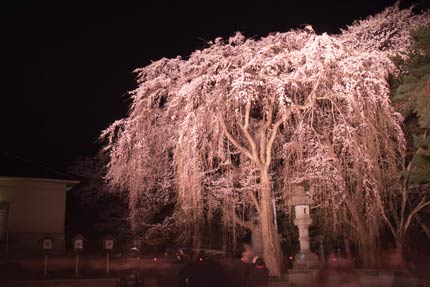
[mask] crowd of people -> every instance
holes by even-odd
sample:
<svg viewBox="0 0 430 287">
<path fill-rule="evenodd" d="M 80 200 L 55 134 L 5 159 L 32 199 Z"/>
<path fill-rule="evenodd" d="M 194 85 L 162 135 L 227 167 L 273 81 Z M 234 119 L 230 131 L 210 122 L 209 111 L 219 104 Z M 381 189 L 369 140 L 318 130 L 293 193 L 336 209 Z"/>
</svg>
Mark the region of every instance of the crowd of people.
<svg viewBox="0 0 430 287">
<path fill-rule="evenodd" d="M 269 271 L 266 266 L 263 258 L 254 255 L 250 245 L 244 243 L 239 246 L 236 256 L 230 260 L 225 260 L 221 262 L 202 253 L 193 260 L 184 269 L 180 277 L 181 286 L 191 287 L 206 286 L 219 286 L 252 287 L 267 287 L 269 283 Z"/>
</svg>

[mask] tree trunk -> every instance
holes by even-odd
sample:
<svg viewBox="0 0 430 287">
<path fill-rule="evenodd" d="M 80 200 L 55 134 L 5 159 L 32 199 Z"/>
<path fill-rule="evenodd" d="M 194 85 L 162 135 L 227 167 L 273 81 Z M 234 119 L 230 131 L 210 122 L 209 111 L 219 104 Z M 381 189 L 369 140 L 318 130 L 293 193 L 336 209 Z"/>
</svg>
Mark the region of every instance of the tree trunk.
<svg viewBox="0 0 430 287">
<path fill-rule="evenodd" d="M 395 250 L 397 254 L 400 254 L 403 258 L 404 243 L 403 245 L 402 241 L 398 240 L 396 240 L 396 250 Z"/>
<path fill-rule="evenodd" d="M 378 238 L 375 234 L 376 231 L 372 229 L 372 227 L 367 224 L 361 213 L 358 209 L 358 206 L 355 204 L 353 199 L 345 201 L 350 212 L 351 218 L 351 224 L 355 225 L 354 231 L 352 239 L 355 243 L 358 249 L 358 255 L 362 262 L 364 267 L 374 267 L 376 264 L 377 249 L 377 244 L 376 242 Z"/>
<path fill-rule="evenodd" d="M 259 256 L 263 257 L 264 253 L 264 249 L 263 242 L 261 224 L 260 226 L 259 224 L 255 226 L 255 230 L 252 231 L 252 249 L 255 256 Z"/>
<path fill-rule="evenodd" d="M 263 250 L 264 255 L 263 256 L 270 274 L 272 276 L 276 276 L 278 277 L 282 275 L 282 250 L 281 250 L 279 237 L 274 223 L 273 208 L 269 177 L 267 172 L 263 171 L 260 178 L 261 190 L 261 212 L 260 219 Z"/>
<path fill-rule="evenodd" d="M 377 249 L 376 244 L 370 236 L 363 235 L 361 240 L 360 241 L 360 250 L 361 248 L 360 255 L 363 263 L 363 267 L 370 268 L 375 266 L 376 264 L 376 257 Z"/>
<path fill-rule="evenodd" d="M 351 261 L 352 261 L 353 257 L 352 256 L 351 248 L 350 247 L 350 243 L 349 239 L 345 238 L 344 239 L 345 252 L 346 258 Z"/>
<path fill-rule="evenodd" d="M 363 267 L 370 268 L 375 266 L 376 264 L 377 248 L 378 250 L 375 236 L 372 236 L 372 231 L 366 225 L 364 221 L 360 221 L 361 218 L 356 218 L 355 224 L 357 228 L 356 241 L 359 253 L 359 257 L 362 259 Z"/>
</svg>

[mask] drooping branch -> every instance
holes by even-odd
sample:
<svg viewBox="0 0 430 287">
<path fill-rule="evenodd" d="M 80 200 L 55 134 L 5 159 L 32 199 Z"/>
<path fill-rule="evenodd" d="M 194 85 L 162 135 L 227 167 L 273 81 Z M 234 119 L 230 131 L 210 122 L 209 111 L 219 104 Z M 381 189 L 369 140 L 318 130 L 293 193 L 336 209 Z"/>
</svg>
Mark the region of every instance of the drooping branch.
<svg viewBox="0 0 430 287">
<path fill-rule="evenodd" d="M 306 100 L 305 104 L 299 105 L 301 104 L 293 104 L 288 107 L 292 109 L 295 110 L 306 110 L 314 106 L 315 102 L 315 101 L 317 98 L 317 94 L 318 88 L 320 84 L 321 79 L 323 75 L 323 70 L 319 75 L 317 81 L 313 86 L 311 91 Z"/>
<path fill-rule="evenodd" d="M 261 209 L 260 204 L 258 200 L 253 192 L 254 191 L 249 191 L 248 193 L 251 198 L 258 213 L 259 215 L 263 214 L 261 212 Z"/>
</svg>

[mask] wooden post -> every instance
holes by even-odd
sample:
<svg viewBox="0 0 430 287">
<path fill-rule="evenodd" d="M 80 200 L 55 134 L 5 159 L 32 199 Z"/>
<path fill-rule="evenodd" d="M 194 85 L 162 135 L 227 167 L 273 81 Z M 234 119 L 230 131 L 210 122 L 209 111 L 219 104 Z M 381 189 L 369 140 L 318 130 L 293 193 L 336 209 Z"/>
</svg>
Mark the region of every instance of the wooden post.
<svg viewBox="0 0 430 287">
<path fill-rule="evenodd" d="M 109 266 L 110 268 L 109 263 L 109 252 L 106 252 L 106 273 L 109 274 Z"/>
<path fill-rule="evenodd" d="M 46 278 L 48 274 L 47 269 L 48 256 L 46 252 L 45 254 L 44 259 L 44 275 Z"/>
<path fill-rule="evenodd" d="M 79 252 L 76 252 L 75 268 L 75 277 L 79 277 Z"/>
</svg>

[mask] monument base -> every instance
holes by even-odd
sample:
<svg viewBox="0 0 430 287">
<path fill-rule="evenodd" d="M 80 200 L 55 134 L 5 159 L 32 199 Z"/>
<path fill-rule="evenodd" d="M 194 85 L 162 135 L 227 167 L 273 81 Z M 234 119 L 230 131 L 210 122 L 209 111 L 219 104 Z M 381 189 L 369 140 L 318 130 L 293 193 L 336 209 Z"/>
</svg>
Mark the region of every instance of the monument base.
<svg viewBox="0 0 430 287">
<path fill-rule="evenodd" d="M 287 275 L 288 281 L 288 286 L 293 287 L 311 287 L 315 286 L 316 281 L 319 271 L 319 269 L 288 269 Z"/>
<path fill-rule="evenodd" d="M 320 267 L 319 265 L 318 256 L 315 254 L 309 251 L 310 252 L 301 252 L 295 255 L 295 259 L 293 263 L 293 268 L 296 269 L 305 269 L 316 268 Z"/>
</svg>

